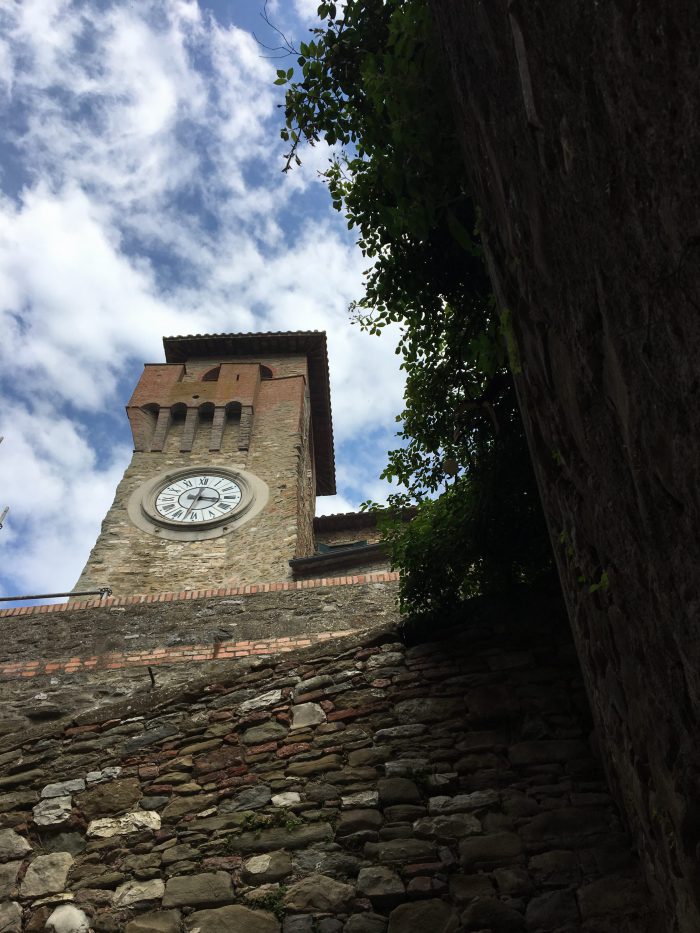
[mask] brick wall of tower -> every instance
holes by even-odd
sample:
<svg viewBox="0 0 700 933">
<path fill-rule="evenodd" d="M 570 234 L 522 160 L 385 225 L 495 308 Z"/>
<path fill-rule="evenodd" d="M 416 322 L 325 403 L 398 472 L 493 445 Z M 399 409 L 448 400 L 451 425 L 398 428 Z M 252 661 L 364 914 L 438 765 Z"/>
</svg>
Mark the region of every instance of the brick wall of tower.
<svg viewBox="0 0 700 933">
<path fill-rule="evenodd" d="M 76 589 L 90 589 L 98 585 L 108 585 L 119 595 L 225 586 L 291 579 L 289 559 L 312 553 L 312 523 L 315 498 L 309 482 L 309 408 L 307 398 L 307 363 L 303 354 L 260 360 L 224 361 L 219 381 L 201 382 L 202 374 L 217 365 L 217 360 L 189 361 L 186 366 L 170 364 L 147 366 L 128 407 L 137 447 L 114 498 Z M 237 529 L 222 537 L 201 541 L 163 540 L 136 527 L 129 518 L 126 505 L 135 489 L 164 470 L 207 466 L 247 470 L 266 483 L 271 497 L 262 512 Z M 211 400 L 216 406 L 232 400 L 242 404 L 244 416 L 227 424 L 220 450 L 210 450 L 211 421 L 197 424 L 190 452 L 180 450 L 189 423 L 184 418 L 171 422 L 162 450 L 150 450 L 157 418 L 142 411 L 142 406 L 186 404 L 189 396 L 189 409 Z M 247 409 L 251 410 L 249 449 L 239 449 Z M 260 363 L 272 370 L 273 379 L 260 379 Z"/>
</svg>

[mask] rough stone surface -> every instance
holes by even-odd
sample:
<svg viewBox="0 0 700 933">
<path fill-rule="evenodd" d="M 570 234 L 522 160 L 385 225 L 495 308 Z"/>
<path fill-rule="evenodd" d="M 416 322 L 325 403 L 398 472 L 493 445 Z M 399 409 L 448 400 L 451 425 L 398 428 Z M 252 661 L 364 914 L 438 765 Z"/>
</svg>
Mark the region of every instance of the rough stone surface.
<svg viewBox="0 0 700 933">
<path fill-rule="evenodd" d="M 405 887 L 399 876 L 392 870 L 383 866 L 374 866 L 360 869 L 357 880 L 357 888 L 360 893 L 370 898 L 373 904 L 386 905 L 394 903 L 402 898 L 405 891 Z"/>
<path fill-rule="evenodd" d="M 91 821 L 87 828 L 87 835 L 104 838 L 132 833 L 144 829 L 159 829 L 161 824 L 161 818 L 157 812 L 147 811 L 134 811 L 121 817 L 100 819 Z"/>
<path fill-rule="evenodd" d="M 287 852 L 279 851 L 254 856 L 246 861 L 243 866 L 242 875 L 246 883 L 261 884 L 279 881 L 291 874 L 293 869 L 291 859 Z"/>
<path fill-rule="evenodd" d="M 211 930 L 263 925 L 290 933 L 386 933 L 388 926 L 427 933 L 460 917 L 465 933 L 545 928 L 559 909 L 569 917 L 572 902 L 585 918 L 582 933 L 662 933 L 651 924 L 647 898 L 599 768 L 592 759 L 579 757 L 591 727 L 565 628 L 544 611 L 536 617 L 494 629 L 473 624 L 434 642 L 405 647 L 392 629 L 238 666 L 171 693 L 145 694 L 71 725 L 55 722 L 0 742 L 0 770 L 14 782 L 4 794 L 0 848 L 6 860 L 6 898 L 16 897 L 26 908 L 22 933 L 39 933 L 58 903 L 84 911 L 95 933 L 193 932 L 199 917 Z M 42 828 L 30 823 L 42 788 L 84 779 L 88 789 L 73 793 L 68 825 Z M 24 898 L 21 887 L 51 853 L 74 861 L 61 890 Z M 318 677 L 313 696 L 328 718 L 290 733 L 295 686 Z M 501 698 L 487 729 L 450 713 L 474 690 Z M 395 707 L 418 698 L 434 698 L 450 718 L 425 724 L 405 721 L 408 707 Z M 240 710 L 239 703 L 278 693 L 276 704 Z M 534 742 L 543 744 L 508 759 L 508 748 Z M 98 801 L 108 810 L 129 805 L 128 813 L 95 813 Z M 385 661 L 383 654 L 403 657 L 402 663 Z M 160 799 L 158 811 L 143 806 Z"/>
<path fill-rule="evenodd" d="M 227 903 L 233 900 L 233 887 L 230 875 L 223 871 L 212 872 L 171 878 L 166 882 L 165 891 L 162 903 L 164 907 L 193 906 L 222 903 Z"/>
<path fill-rule="evenodd" d="M 168 910 L 164 911 L 157 911 L 141 915 L 128 923 L 125 928 L 125 933 L 180 933 L 181 929 L 181 913 L 177 910 Z"/>
<path fill-rule="evenodd" d="M 22 909 L 18 903 L 13 901 L 8 901 L 0 904 L 0 929 L 5 933 L 22 933 Z"/>
<path fill-rule="evenodd" d="M 53 853 L 36 857 L 31 863 L 28 868 L 21 885 L 21 893 L 23 897 L 35 897 L 63 891 L 65 887 L 68 873 L 73 863 L 73 857 L 68 853 Z"/>
<path fill-rule="evenodd" d="M 102 816 L 117 815 L 133 808 L 141 796 L 140 782 L 135 778 L 126 778 L 98 784 L 77 795 L 75 799 L 76 804 L 89 820 Z"/>
<path fill-rule="evenodd" d="M 236 905 L 215 909 L 197 911 L 190 915 L 187 926 L 188 931 L 200 933 L 280 933 L 280 924 L 272 914 Z"/>
<path fill-rule="evenodd" d="M 429 930 L 433 933 L 457 933 L 459 926 L 456 914 L 445 902 L 433 899 L 412 904 L 404 904 L 395 908 L 389 916 L 388 933 L 416 933 Z"/>
<path fill-rule="evenodd" d="M 508 309 L 518 394 L 561 577 L 606 762 L 670 926 L 700 930 L 697 794 L 700 754 L 697 741 L 700 686 L 700 643 L 697 632 L 700 505 L 696 468 L 700 458 L 700 410 L 695 403 L 700 350 L 698 218 L 700 191 L 695 155 L 700 147 L 700 107 L 695 37 L 700 29 L 700 6 L 680 1 L 664 9 L 642 3 L 600 4 L 593 18 L 586 2 L 514 4 L 499 0 L 486 6 L 479 0 L 430 0 L 449 72 L 469 187 L 479 208 L 481 238 L 498 307 Z"/>
<path fill-rule="evenodd" d="M 42 826 L 59 825 L 67 822 L 70 816 L 72 807 L 72 798 L 69 796 L 55 797 L 42 800 L 33 808 L 33 819 L 36 824 Z"/>
<path fill-rule="evenodd" d="M 294 706 L 293 710 L 292 729 L 297 730 L 321 723 L 326 721 L 326 714 L 318 704 L 309 702 Z"/>
<path fill-rule="evenodd" d="M 68 781 L 49 784 L 44 787 L 41 791 L 41 798 L 47 798 L 68 796 L 74 793 L 84 790 L 86 785 L 84 779 L 74 779 Z"/>
<path fill-rule="evenodd" d="M 16 894 L 16 883 L 20 868 L 22 865 L 22 861 L 13 861 L 0 864 L 0 899 L 8 898 Z"/>
<path fill-rule="evenodd" d="M 300 912 L 306 911 L 345 912 L 351 904 L 355 894 L 354 886 L 337 881 L 330 877 L 318 874 L 312 874 L 289 887 L 285 895 L 284 904 L 289 910 Z"/>
<path fill-rule="evenodd" d="M 11 829 L 0 829 L 0 861 L 15 859 L 24 857 L 32 848 L 27 839 L 17 833 Z"/>
<path fill-rule="evenodd" d="M 123 907 L 129 907 L 161 899 L 165 891 L 165 885 L 161 879 L 156 878 L 149 881 L 130 881 L 118 887 L 115 892 L 113 900 L 113 905 L 118 908 Z"/>
</svg>

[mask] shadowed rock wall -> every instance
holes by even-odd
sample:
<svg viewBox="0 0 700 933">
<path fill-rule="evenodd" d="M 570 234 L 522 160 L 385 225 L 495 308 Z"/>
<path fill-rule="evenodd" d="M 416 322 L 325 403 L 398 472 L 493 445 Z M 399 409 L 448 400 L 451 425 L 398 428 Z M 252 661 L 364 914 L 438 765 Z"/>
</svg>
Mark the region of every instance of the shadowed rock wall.
<svg viewBox="0 0 700 933">
<path fill-rule="evenodd" d="M 521 405 L 576 640 L 610 775 L 646 860 L 649 877 L 668 914 L 669 929 L 700 930 L 700 750 L 697 743 L 700 703 L 699 577 L 700 345 L 700 180 L 696 163 L 700 144 L 700 62 L 697 51 L 700 5 L 683 0 L 662 5 L 637 2 L 567 3 L 431 0 L 451 70 L 466 167 L 481 212 L 490 272 L 500 306 L 508 310 Z"/>
<path fill-rule="evenodd" d="M 440 642 L 405 646 L 392 628 L 280 657 L 234 662 L 185 686 L 174 685 L 79 718 L 71 725 L 50 723 L 0 745 L 0 927 L 7 933 L 53 930 L 65 933 L 154 933 L 393 933 L 479 931 L 655 933 L 659 928 L 649 916 L 646 891 L 589 742 L 587 705 L 567 627 L 558 614 L 545 605 L 535 614 L 488 625 L 475 623 Z"/>
</svg>

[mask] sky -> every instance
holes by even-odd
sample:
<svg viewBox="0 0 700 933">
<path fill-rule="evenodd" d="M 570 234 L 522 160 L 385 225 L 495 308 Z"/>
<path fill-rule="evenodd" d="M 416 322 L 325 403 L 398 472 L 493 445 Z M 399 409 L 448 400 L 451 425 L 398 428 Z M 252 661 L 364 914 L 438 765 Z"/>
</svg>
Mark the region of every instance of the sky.
<svg viewBox="0 0 700 933">
<path fill-rule="evenodd" d="M 0 533 L 0 595 L 64 592 L 74 586 L 133 452 L 124 406 L 146 362 L 163 362 L 162 337 L 181 334 L 319 329 L 327 331 L 339 495 L 318 499 L 318 514 L 353 510 L 367 498 L 382 501 L 388 489 L 378 478 L 394 439 L 404 386 L 392 333 L 370 337 L 349 321 L 348 304 L 362 294 L 364 262 L 317 174 L 328 164 L 329 150 L 322 144 L 306 151 L 301 169 L 282 174 L 284 143 L 279 139 L 283 90 L 273 84 L 279 63 L 265 47 L 277 44 L 258 0 L 6 0 L 0 7 L 0 332 L 0 506 L 11 509 Z M 307 37 L 318 0 L 281 0 L 266 7 L 271 20 L 297 42 Z"/>
</svg>

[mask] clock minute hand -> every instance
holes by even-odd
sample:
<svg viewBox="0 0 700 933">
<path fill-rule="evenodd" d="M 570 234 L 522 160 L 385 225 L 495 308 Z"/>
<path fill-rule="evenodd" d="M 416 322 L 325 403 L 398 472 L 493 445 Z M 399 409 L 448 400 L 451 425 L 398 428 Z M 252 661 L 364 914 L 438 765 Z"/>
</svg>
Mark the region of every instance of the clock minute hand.
<svg viewBox="0 0 700 933">
<path fill-rule="evenodd" d="M 186 518 L 193 509 L 198 502 L 202 494 L 202 490 L 200 488 L 196 494 L 191 504 L 187 510 L 184 517 Z"/>
</svg>

